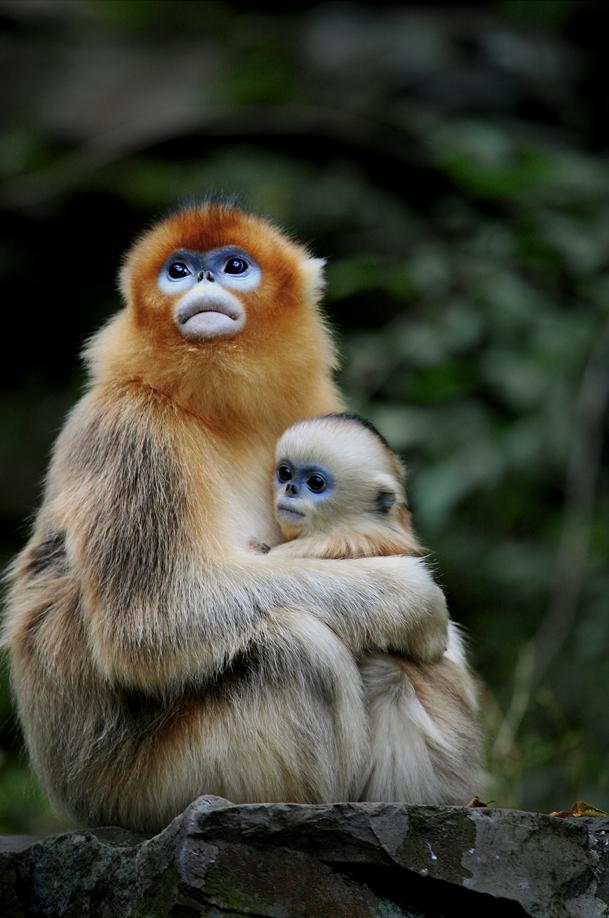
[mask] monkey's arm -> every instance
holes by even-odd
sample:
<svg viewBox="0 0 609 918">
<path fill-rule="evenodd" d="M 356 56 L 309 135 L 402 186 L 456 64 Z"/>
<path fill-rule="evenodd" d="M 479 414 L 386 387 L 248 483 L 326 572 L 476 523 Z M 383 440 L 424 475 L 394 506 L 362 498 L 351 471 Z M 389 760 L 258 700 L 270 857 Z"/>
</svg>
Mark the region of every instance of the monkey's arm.
<svg viewBox="0 0 609 918">
<path fill-rule="evenodd" d="M 377 558 L 343 561 L 273 558 L 272 554 L 229 553 L 216 543 L 214 497 L 210 491 L 209 532 L 198 531 L 191 504 L 195 478 L 201 480 L 200 468 L 192 471 L 179 458 L 178 434 L 171 435 L 173 408 L 128 399 L 101 400 L 94 392 L 78 406 L 60 438 L 50 477 L 47 502 L 53 506 L 65 536 L 67 558 L 83 596 L 83 614 L 94 658 L 108 675 L 128 683 L 165 685 L 219 672 L 253 644 L 286 641 L 300 610 L 313 614 L 333 630 L 354 653 L 373 648 L 398 647 L 418 659 L 436 659 L 445 647 L 447 615 L 443 596 L 419 558 Z"/>
</svg>

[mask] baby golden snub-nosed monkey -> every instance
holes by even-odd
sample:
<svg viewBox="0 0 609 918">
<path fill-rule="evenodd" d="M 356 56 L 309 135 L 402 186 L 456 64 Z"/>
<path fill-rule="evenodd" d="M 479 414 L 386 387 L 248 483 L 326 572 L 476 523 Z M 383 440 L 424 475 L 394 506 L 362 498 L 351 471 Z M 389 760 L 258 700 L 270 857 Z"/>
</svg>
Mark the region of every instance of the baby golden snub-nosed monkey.
<svg viewBox="0 0 609 918">
<path fill-rule="evenodd" d="M 412 529 L 404 491 L 405 470 L 399 458 L 374 426 L 358 416 L 340 413 L 304 420 L 286 431 L 277 444 L 275 478 L 275 515 L 287 542 L 273 549 L 271 555 L 284 557 L 359 558 L 386 555 L 420 554 L 420 546 Z M 454 623 L 449 624 L 448 647 L 441 661 L 423 664 L 387 647 L 387 653 L 362 653 L 358 658 L 369 722 L 371 740 L 370 765 L 361 797 L 366 800 L 464 804 L 480 786 L 480 750 L 475 683 L 466 663 L 462 639 Z"/>
<path fill-rule="evenodd" d="M 157 831 L 200 794 L 215 794 L 236 801 L 330 802 L 357 798 L 365 781 L 371 739 L 356 656 L 393 646 L 419 660 L 439 659 L 446 645 L 447 615 L 444 598 L 421 557 L 374 557 L 351 560 L 294 559 L 248 551 L 250 539 L 274 545 L 282 539 L 273 515 L 268 472 L 279 433 L 304 417 L 343 409 L 333 378 L 336 352 L 319 307 L 322 263 L 268 222 L 227 201 L 205 200 L 183 206 L 146 231 L 127 253 L 121 272 L 123 307 L 91 341 L 86 351 L 90 377 L 87 392 L 70 414 L 56 444 L 31 539 L 12 565 L 3 640 L 10 650 L 12 685 L 32 764 L 53 801 L 79 823 L 117 824 L 143 831 Z"/>
</svg>

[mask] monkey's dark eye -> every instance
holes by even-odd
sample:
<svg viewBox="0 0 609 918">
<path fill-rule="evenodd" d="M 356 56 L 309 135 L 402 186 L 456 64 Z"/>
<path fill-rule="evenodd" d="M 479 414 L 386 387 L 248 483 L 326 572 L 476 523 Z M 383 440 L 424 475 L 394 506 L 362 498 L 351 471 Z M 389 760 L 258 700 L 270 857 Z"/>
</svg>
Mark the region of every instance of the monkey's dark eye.
<svg viewBox="0 0 609 918">
<path fill-rule="evenodd" d="M 169 277 L 173 280 L 180 280 L 190 275 L 191 273 L 186 264 L 180 261 L 177 261 L 170 264 L 167 271 Z"/>
<path fill-rule="evenodd" d="M 324 491 L 327 485 L 326 481 L 321 475 L 317 474 L 312 474 L 306 481 L 308 488 L 315 493 L 320 493 Z"/>
<path fill-rule="evenodd" d="M 224 272 L 228 274 L 235 275 L 243 274 L 250 267 L 245 259 L 238 257 L 233 257 L 227 261 L 224 268 Z"/>
<path fill-rule="evenodd" d="M 277 470 L 277 477 L 279 481 L 283 483 L 291 480 L 292 476 L 290 469 L 287 465 L 280 465 Z"/>
</svg>

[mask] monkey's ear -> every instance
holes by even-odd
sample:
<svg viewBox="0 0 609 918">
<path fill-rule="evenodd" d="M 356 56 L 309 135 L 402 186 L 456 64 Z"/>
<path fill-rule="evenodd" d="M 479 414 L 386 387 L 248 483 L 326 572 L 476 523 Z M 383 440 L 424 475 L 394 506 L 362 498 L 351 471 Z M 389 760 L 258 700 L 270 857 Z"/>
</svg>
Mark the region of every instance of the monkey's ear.
<svg viewBox="0 0 609 918">
<path fill-rule="evenodd" d="M 387 514 L 395 504 L 396 497 L 393 492 L 379 490 L 375 498 L 375 506 L 378 511 L 383 514 Z"/>
<path fill-rule="evenodd" d="M 376 511 L 386 516 L 398 501 L 400 495 L 399 490 L 394 479 L 388 475 L 380 474 L 374 477 L 375 495 L 374 501 Z"/>
<path fill-rule="evenodd" d="M 322 258 L 311 257 L 307 257 L 303 265 L 304 292 L 313 302 L 317 302 L 320 298 L 325 288 L 326 280 L 325 282 L 324 271 L 326 260 Z"/>
<path fill-rule="evenodd" d="M 123 264 L 119 270 L 118 277 L 118 287 L 125 303 L 127 304 L 129 300 L 129 285 L 130 273 L 127 264 Z"/>
</svg>

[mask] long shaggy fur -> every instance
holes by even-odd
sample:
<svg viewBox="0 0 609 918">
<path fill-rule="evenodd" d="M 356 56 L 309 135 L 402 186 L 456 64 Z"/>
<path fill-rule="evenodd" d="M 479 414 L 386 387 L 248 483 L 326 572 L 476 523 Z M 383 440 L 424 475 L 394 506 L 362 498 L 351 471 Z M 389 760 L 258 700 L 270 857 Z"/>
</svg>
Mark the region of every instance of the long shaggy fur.
<svg viewBox="0 0 609 918">
<path fill-rule="evenodd" d="M 303 417 L 343 409 L 332 379 L 334 349 L 316 300 L 321 284 L 320 263 L 270 225 L 227 204 L 206 203 L 171 215 L 141 238 L 127 256 L 120 278 L 126 306 L 92 341 L 86 353 L 91 376 L 89 390 L 70 415 L 53 452 L 43 501 L 29 542 L 12 566 L 3 640 L 10 649 L 13 688 L 32 763 L 53 801 L 78 821 L 156 831 L 200 793 L 218 794 L 234 800 L 320 802 L 355 798 L 368 769 L 370 736 L 356 655 L 393 646 L 419 659 L 438 658 L 445 644 L 446 611 L 443 597 L 420 558 L 373 558 L 354 561 L 274 558 L 247 550 L 252 538 L 274 546 L 281 538 L 272 516 L 270 485 L 274 442 L 281 431 Z M 235 337 L 194 342 L 181 337 L 172 319 L 173 300 L 156 285 L 159 269 L 178 247 L 202 251 L 234 243 L 253 254 L 262 272 L 262 286 L 242 296 L 248 324 Z"/>
</svg>

